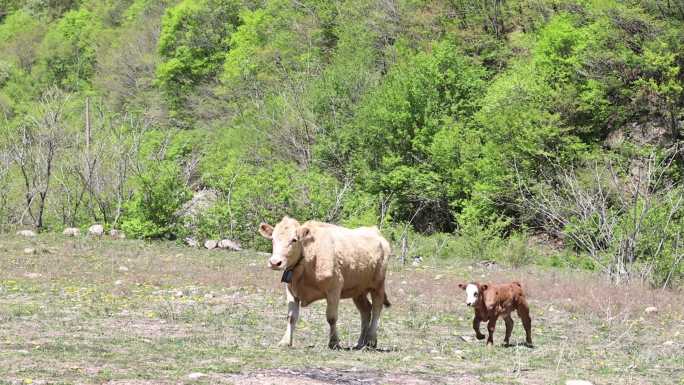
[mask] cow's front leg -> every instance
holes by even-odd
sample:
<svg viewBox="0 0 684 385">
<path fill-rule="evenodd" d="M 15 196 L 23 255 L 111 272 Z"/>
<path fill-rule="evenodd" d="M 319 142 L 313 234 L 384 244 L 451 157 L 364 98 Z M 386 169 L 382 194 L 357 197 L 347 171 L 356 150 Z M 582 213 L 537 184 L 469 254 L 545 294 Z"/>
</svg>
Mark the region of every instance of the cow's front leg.
<svg viewBox="0 0 684 385">
<path fill-rule="evenodd" d="M 338 335 L 336 325 L 338 313 L 338 306 L 340 298 L 340 293 L 337 291 L 328 294 L 326 298 L 327 301 L 326 316 L 330 329 L 329 339 L 329 343 L 328 345 L 330 349 L 338 349 L 340 348 Z"/>
<path fill-rule="evenodd" d="M 279 344 L 281 346 L 293 346 L 293 334 L 296 324 L 298 320 L 300 307 L 300 303 L 299 299 L 295 298 L 291 292 L 288 285 L 286 285 L 286 291 L 288 307 L 288 322 L 286 331 L 284 335 Z"/>
<path fill-rule="evenodd" d="M 476 339 L 481 340 L 485 338 L 485 335 L 480 332 L 480 326 L 482 319 L 478 316 L 476 314 L 473 320 L 473 328 L 476 333 Z"/>
</svg>

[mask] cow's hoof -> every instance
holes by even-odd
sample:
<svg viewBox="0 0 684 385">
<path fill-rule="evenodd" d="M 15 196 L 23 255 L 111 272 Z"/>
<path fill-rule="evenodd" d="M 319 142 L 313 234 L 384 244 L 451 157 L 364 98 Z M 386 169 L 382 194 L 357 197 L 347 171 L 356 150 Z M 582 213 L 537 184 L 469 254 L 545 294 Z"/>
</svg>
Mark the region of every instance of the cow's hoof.
<svg viewBox="0 0 684 385">
<path fill-rule="evenodd" d="M 333 350 L 340 350 L 341 348 L 339 341 L 331 340 L 333 341 L 329 341 L 328 347 Z"/>
<path fill-rule="evenodd" d="M 375 338 L 369 338 L 366 344 L 366 346 L 373 349 L 377 348 L 377 339 Z"/>
<path fill-rule="evenodd" d="M 478 340 L 482 340 L 485 339 L 485 335 L 481 334 L 477 334 L 479 335 L 476 335 L 476 337 Z"/>
<path fill-rule="evenodd" d="M 288 340 L 282 339 L 277 345 L 280 347 L 291 347 L 292 345 Z"/>
<path fill-rule="evenodd" d="M 361 350 L 365 348 L 366 346 L 366 344 L 364 343 L 359 343 L 352 348 L 354 350 Z"/>
</svg>

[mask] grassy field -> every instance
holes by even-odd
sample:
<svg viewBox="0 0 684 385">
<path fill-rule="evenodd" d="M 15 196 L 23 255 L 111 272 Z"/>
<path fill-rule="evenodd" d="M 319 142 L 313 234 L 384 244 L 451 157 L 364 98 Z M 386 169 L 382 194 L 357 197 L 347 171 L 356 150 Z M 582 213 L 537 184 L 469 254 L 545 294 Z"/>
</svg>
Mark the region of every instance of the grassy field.
<svg viewBox="0 0 684 385">
<path fill-rule="evenodd" d="M 391 264 L 388 289 L 393 306 L 384 312 L 380 330 L 378 351 L 329 351 L 323 301 L 303 309 L 293 348 L 276 347 L 286 325 L 285 295 L 277 273 L 266 269 L 266 255 L 252 252 L 234 253 L 183 248 L 173 244 L 64 238 L 56 235 L 42 235 L 34 239 L 0 235 L 0 384 L 70 384 L 75 383 L 140 384 L 218 383 L 223 384 L 441 384 L 561 384 L 568 379 L 589 379 L 595 384 L 684 384 L 684 299 L 681 292 L 655 291 L 635 286 L 615 288 L 589 273 L 535 268 L 514 269 L 427 258 L 419 267 Z M 520 280 L 529 292 L 535 347 L 501 347 L 505 326 L 499 321 L 493 348 L 486 348 L 483 342 L 475 340 L 471 325 L 472 314 L 456 284 L 472 279 L 482 281 Z M 339 325 L 343 345 L 352 346 L 358 337 L 359 319 L 351 300 L 342 302 Z M 524 342 L 524 334 L 517 317 L 512 342 Z M 658 313 L 644 313 L 647 306 L 657 306 Z"/>
</svg>

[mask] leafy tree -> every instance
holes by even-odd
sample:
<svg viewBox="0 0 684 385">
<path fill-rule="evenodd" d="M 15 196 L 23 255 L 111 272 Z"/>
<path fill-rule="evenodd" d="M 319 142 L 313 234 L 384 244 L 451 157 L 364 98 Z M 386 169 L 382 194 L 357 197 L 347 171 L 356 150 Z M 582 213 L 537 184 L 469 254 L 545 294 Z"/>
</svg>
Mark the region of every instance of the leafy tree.
<svg viewBox="0 0 684 385">
<path fill-rule="evenodd" d="M 162 28 L 158 45 L 158 51 L 162 60 L 157 69 L 157 80 L 168 101 L 175 112 L 179 112 L 186 95 L 190 92 L 201 82 L 207 80 L 218 72 L 222 65 L 225 54 L 229 49 L 229 42 L 230 36 L 238 22 L 238 2 L 234 0 L 184 0 L 174 7 L 168 9 L 162 20 Z"/>
</svg>

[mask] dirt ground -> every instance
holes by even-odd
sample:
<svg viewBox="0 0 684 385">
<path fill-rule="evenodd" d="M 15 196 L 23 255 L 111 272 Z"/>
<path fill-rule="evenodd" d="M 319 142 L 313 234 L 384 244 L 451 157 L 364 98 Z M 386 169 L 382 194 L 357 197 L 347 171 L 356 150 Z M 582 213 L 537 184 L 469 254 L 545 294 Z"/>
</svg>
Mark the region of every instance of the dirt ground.
<svg viewBox="0 0 684 385">
<path fill-rule="evenodd" d="M 441 260 L 426 257 L 420 266 L 401 266 L 393 260 L 388 280 L 389 296 L 393 306 L 382 314 L 378 350 L 328 350 L 324 303 L 315 303 L 302 310 L 293 348 L 276 347 L 286 325 L 285 295 L 277 272 L 268 271 L 263 253 L 195 250 L 168 243 L 77 239 L 45 234 L 33 239 L 0 235 L 0 384 L 314 384 L 562 384 L 569 379 L 585 379 L 597 384 L 684 384 L 684 297 L 681 292 L 654 290 L 636 285 L 615 287 L 592 273 L 536 267 L 512 269 L 496 265 L 480 265 L 457 259 Z M 467 281 L 500 282 L 516 279 L 524 283 L 532 308 L 534 349 L 518 345 L 503 348 L 503 321 L 498 325 L 493 348 L 475 339 L 471 326 L 472 314 L 456 284 Z M 352 346 L 358 336 L 359 318 L 351 301 L 342 301 L 338 326 L 343 346 Z M 522 343 L 525 333 L 516 317 L 512 343 Z M 654 313 L 644 311 L 651 306 L 658 308 Z"/>
</svg>

